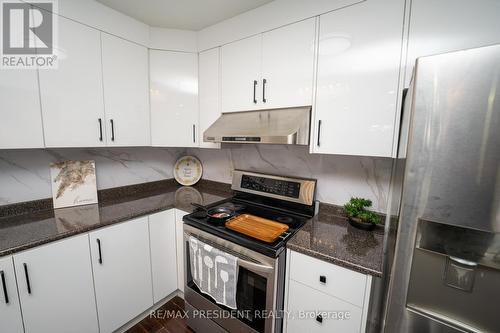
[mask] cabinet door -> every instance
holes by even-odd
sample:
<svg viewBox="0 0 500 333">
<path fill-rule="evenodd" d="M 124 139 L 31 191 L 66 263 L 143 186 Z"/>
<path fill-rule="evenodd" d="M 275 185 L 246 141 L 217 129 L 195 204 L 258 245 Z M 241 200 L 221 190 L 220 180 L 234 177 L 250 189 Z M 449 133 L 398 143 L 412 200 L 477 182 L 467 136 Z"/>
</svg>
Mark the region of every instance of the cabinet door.
<svg viewBox="0 0 500 333">
<path fill-rule="evenodd" d="M 16 277 L 14 271 L 13 261 L 11 256 L 8 257 L 0 258 L 0 332 L 18 333 L 22 333 L 24 332 L 18 295 L 17 290 Z"/>
<path fill-rule="evenodd" d="M 83 333 L 98 332 L 98 327 L 95 298 L 90 259 L 88 235 L 81 235 L 37 248 L 14 255 L 14 261 L 25 328 L 25 333 L 39 333 L 60 332 L 63 328 L 64 332 L 79 332 Z"/>
<path fill-rule="evenodd" d="M 149 92 L 149 82 L 148 53 L 147 48 L 107 34 L 102 32 L 102 54 L 105 110 L 107 122 L 107 146 L 145 146 L 150 145 Z"/>
<path fill-rule="evenodd" d="M 153 305 L 150 256 L 148 224 L 148 217 L 143 217 L 96 231 L 90 233 L 90 242 L 93 267 L 100 332 L 105 333 L 114 331 Z"/>
<path fill-rule="evenodd" d="M 150 74 L 151 96 L 151 120 L 152 146 L 194 147 L 198 145 L 198 83 L 198 54 L 191 53 L 150 50 Z"/>
<path fill-rule="evenodd" d="M 404 2 L 397 0 L 364 2 L 320 16 L 320 25 L 317 86 L 315 109 L 315 126 L 312 152 L 323 153 L 390 157 L 392 153 L 392 143 L 395 129 L 395 121 L 397 110 L 398 83 L 401 53 Z"/>
<path fill-rule="evenodd" d="M 178 289 L 184 292 L 184 253 L 183 228 L 183 215 L 189 214 L 181 210 L 176 209 L 176 233 L 177 255 L 177 271 Z"/>
<path fill-rule="evenodd" d="M 199 53 L 199 136 L 199 146 L 203 148 L 219 148 L 220 144 L 211 143 L 207 142 L 203 142 L 203 132 L 210 127 L 213 123 L 221 114 L 220 101 L 220 56 L 219 58 L 220 48 L 216 48 Z"/>
<path fill-rule="evenodd" d="M 229 112 L 244 111 L 256 109 L 262 106 L 261 99 L 262 94 L 261 75 L 262 43 L 262 34 L 222 46 L 221 51 L 221 74 L 222 86 L 221 90 L 222 112 Z"/>
<path fill-rule="evenodd" d="M 177 290 L 177 267 L 176 236 L 175 209 L 161 212 L 149 216 L 149 229 L 150 235 L 151 257 L 152 270 L 153 292 L 154 303 L 158 302 L 176 290 Z"/>
<path fill-rule="evenodd" d="M 500 2 L 487 0 L 474 1 L 462 0 L 443 0 L 439 1 L 427 0 L 412 0 L 408 47 L 406 86 L 409 85 L 412 70 L 417 57 L 483 46 L 500 43 L 500 21 L 497 16 L 500 11 Z"/>
<path fill-rule="evenodd" d="M 288 300 L 288 311 L 292 317 L 287 318 L 287 333 L 300 333 L 304 332 L 319 333 L 326 332 L 359 333 L 362 329 L 362 309 L 349 303 L 315 290 L 296 281 L 290 280 Z"/>
<path fill-rule="evenodd" d="M 104 127 L 104 116 L 103 93 L 101 63 L 101 47 L 99 31 L 59 16 L 58 20 L 59 28 L 58 43 L 55 48 L 58 59 L 58 69 L 39 69 L 40 87 L 45 143 L 47 147 L 82 147 L 105 146 L 104 133 L 101 134 L 99 119 Z"/>
<path fill-rule="evenodd" d="M 5 148 L 44 148 L 38 84 L 37 73 L 35 69 L 7 69 L 1 71 L 0 78 L 0 149 Z"/>
<path fill-rule="evenodd" d="M 263 34 L 262 50 L 262 91 L 261 102 L 268 108 L 276 108 L 297 106 L 312 105 L 314 68 L 315 32 L 316 18 L 312 18 L 307 20 L 267 32 Z"/>
</svg>

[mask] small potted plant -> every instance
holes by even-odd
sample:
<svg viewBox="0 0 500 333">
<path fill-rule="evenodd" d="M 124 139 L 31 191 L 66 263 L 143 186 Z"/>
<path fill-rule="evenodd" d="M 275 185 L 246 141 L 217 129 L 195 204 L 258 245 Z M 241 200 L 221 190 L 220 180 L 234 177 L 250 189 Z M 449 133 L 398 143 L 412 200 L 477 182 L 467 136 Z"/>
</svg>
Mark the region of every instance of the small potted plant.
<svg viewBox="0 0 500 333">
<path fill-rule="evenodd" d="M 371 200 L 366 199 L 362 198 L 356 198 L 352 197 L 349 202 L 344 205 L 344 209 L 348 218 L 349 223 L 353 226 L 360 229 L 367 230 L 373 230 L 376 224 L 380 224 L 381 220 L 379 216 L 373 212 L 365 210 L 366 207 L 370 207 L 372 204 Z"/>
</svg>

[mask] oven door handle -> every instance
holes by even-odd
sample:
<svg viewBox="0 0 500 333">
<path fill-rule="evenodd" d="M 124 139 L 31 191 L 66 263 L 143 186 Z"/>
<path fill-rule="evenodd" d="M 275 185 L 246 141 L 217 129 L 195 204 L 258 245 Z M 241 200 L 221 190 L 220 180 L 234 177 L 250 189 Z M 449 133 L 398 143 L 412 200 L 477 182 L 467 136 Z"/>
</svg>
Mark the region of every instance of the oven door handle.
<svg viewBox="0 0 500 333">
<path fill-rule="evenodd" d="M 264 265 L 255 263 L 248 261 L 242 259 L 237 257 L 237 261 L 239 266 L 255 272 L 258 273 L 269 274 L 273 272 L 274 268 L 271 266 Z"/>
</svg>

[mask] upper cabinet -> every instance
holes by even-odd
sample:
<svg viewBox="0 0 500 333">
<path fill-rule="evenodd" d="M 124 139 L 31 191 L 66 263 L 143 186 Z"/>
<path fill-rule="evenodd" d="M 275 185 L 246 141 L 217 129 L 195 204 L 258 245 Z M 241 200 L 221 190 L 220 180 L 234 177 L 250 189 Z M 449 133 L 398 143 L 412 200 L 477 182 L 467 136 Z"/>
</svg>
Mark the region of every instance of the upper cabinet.
<svg viewBox="0 0 500 333">
<path fill-rule="evenodd" d="M 260 101 L 260 82 L 262 35 L 258 35 L 225 45 L 221 49 L 221 66 L 222 112 L 246 111 L 258 108 Z"/>
<path fill-rule="evenodd" d="M 398 84 L 401 54 L 404 7 L 404 2 L 396 0 L 388 1 L 367 1 L 320 16 L 316 101 L 315 105 L 314 128 L 311 146 L 312 152 L 319 153 L 392 157 L 393 137 L 397 131 L 395 124 L 398 100 Z"/>
<path fill-rule="evenodd" d="M 314 18 L 293 24 L 229 44 L 222 47 L 221 65 L 222 95 L 222 112 L 230 112 L 296 106 L 311 105 L 312 103 L 315 32 L 316 19 Z"/>
<path fill-rule="evenodd" d="M 6 69 L 0 72 L 0 149 L 17 148 L 39 148 L 44 147 L 43 135 L 37 73 L 37 69 Z"/>
<path fill-rule="evenodd" d="M 219 148 L 221 144 L 218 144 L 203 142 L 203 132 L 221 115 L 220 92 L 220 48 L 216 48 L 199 53 L 199 136 L 199 146 L 203 148 Z"/>
<path fill-rule="evenodd" d="M 198 146 L 198 55 L 193 53 L 150 50 L 150 87 L 151 109 L 151 137 L 153 146 L 194 147 Z"/>
<path fill-rule="evenodd" d="M 442 0 L 438 1 L 428 0 L 411 0 L 411 13 L 408 46 L 407 68 L 405 83 L 408 87 L 411 77 L 411 72 L 417 57 L 500 43 L 500 21 L 497 16 L 500 11 L 500 2 L 488 0 L 473 1 L 463 0 Z"/>
<path fill-rule="evenodd" d="M 45 142 L 46 147 L 97 147 L 105 145 L 103 88 L 101 64 L 101 47 L 100 32 L 96 30 L 59 16 L 59 29 L 58 44 L 54 46 L 58 61 L 58 69 L 39 69 L 40 88 Z"/>
<path fill-rule="evenodd" d="M 102 60 L 106 122 L 107 142 L 108 146 L 145 146 L 150 145 L 149 93 L 149 81 L 148 52 L 147 48 L 102 32 Z"/>
<path fill-rule="evenodd" d="M 262 39 L 262 77 L 261 81 L 262 87 L 261 105 L 265 108 L 275 108 L 299 106 L 312 105 L 314 66 L 315 36 L 316 18 L 306 20 L 264 33 Z"/>
</svg>

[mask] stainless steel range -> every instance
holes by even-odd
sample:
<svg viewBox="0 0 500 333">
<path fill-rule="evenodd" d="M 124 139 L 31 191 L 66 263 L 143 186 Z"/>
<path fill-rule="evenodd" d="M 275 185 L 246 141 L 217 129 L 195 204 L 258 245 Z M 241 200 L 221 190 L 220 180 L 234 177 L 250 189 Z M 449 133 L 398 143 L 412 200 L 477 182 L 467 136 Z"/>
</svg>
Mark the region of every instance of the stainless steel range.
<svg viewBox="0 0 500 333">
<path fill-rule="evenodd" d="M 289 229 L 273 243 L 269 244 L 241 234 L 226 228 L 224 223 L 214 223 L 207 215 L 205 210 L 199 209 L 184 217 L 184 247 L 185 299 L 189 325 L 197 332 L 281 332 L 283 320 L 282 314 L 284 293 L 286 252 L 285 247 L 287 241 L 305 222 L 315 214 L 315 198 L 316 180 L 285 177 L 237 170 L 233 173 L 232 188 L 234 192 L 233 197 L 206 208 L 229 208 L 238 214 L 249 214 L 286 224 Z M 189 240 L 191 236 L 222 251 L 234 255 L 237 259 L 238 278 L 236 292 L 236 310 L 217 304 L 210 296 L 202 293 L 193 280 L 189 256 Z"/>
</svg>

